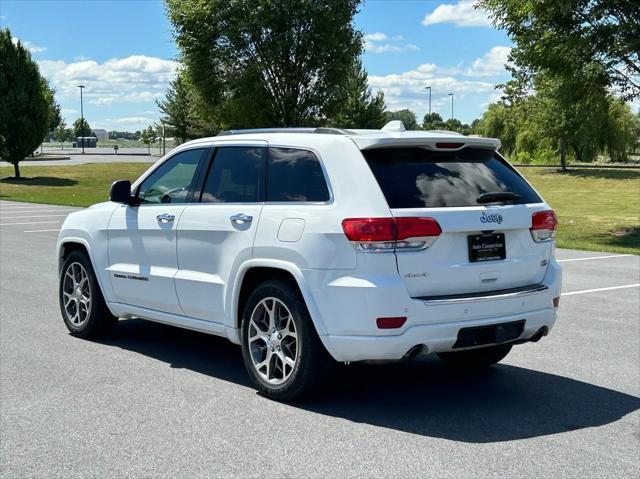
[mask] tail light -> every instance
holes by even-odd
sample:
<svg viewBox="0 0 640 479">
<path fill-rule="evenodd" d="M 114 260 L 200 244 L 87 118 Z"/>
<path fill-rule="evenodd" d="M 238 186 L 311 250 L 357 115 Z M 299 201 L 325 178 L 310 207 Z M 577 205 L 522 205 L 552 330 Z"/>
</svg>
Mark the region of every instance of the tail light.
<svg viewBox="0 0 640 479">
<path fill-rule="evenodd" d="M 531 235 L 535 242 L 541 242 L 550 241 L 555 237 L 555 233 L 557 226 L 557 219 L 555 213 L 551 210 L 546 210 L 533 213 L 532 218 L 532 225 L 530 229 Z"/>
<path fill-rule="evenodd" d="M 352 218 L 343 220 L 342 224 L 344 233 L 359 251 L 370 252 L 385 252 L 399 250 L 421 250 L 429 247 L 441 233 L 441 228 L 435 219 L 418 217 L 402 217 L 400 218 Z"/>
</svg>

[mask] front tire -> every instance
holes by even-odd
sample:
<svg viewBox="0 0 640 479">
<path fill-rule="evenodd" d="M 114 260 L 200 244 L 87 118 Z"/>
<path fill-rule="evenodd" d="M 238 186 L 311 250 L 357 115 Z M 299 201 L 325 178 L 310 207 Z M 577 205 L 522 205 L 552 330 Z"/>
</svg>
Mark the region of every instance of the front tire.
<svg viewBox="0 0 640 479">
<path fill-rule="evenodd" d="M 112 315 L 106 305 L 89 258 L 83 251 L 73 251 L 65 259 L 61 272 L 59 287 L 59 300 L 62 317 L 67 328 L 72 335 L 83 338 L 98 338 L 110 332 L 119 319 Z"/>
<path fill-rule="evenodd" d="M 438 353 L 439 358 L 456 368 L 467 369 L 480 369 L 485 368 L 497 363 L 506 357 L 512 348 L 512 343 L 503 344 L 475 349 L 452 352 Z"/>
<path fill-rule="evenodd" d="M 324 378 L 331 359 L 324 348 L 318 336 L 303 299 L 297 289 L 288 282 L 279 280 L 269 280 L 258 285 L 248 299 L 242 312 L 242 350 L 244 362 L 251 379 L 260 392 L 271 399 L 288 401 L 299 398 L 320 384 Z"/>
</svg>

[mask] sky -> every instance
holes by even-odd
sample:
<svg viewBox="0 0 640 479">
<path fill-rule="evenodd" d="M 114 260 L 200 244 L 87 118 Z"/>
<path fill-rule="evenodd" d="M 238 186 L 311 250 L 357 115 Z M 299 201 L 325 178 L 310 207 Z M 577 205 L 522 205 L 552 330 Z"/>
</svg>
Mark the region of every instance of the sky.
<svg viewBox="0 0 640 479">
<path fill-rule="evenodd" d="M 56 97 L 62 108 L 62 114 L 69 126 L 80 114 L 80 97 L 77 85 L 84 84 L 84 114 L 92 128 L 133 131 L 141 129 L 158 120 L 160 115 L 155 100 L 163 98 L 165 90 L 176 72 L 178 51 L 161 0 L 0 0 L 0 27 L 6 27 L 29 48 L 42 73 L 56 89 Z M 512 43 L 504 33 L 492 27 L 486 13 L 473 8 L 473 1 L 407 0 L 367 0 L 354 21 L 365 37 L 364 63 L 372 90 L 383 90 L 388 110 L 411 108 L 421 120 L 429 107 L 428 85 L 432 93 L 432 109 L 447 119 L 451 116 L 451 92 L 455 117 L 466 123 L 481 115 L 489 103 L 500 97 L 494 86 L 510 78 L 504 67 Z"/>
</svg>

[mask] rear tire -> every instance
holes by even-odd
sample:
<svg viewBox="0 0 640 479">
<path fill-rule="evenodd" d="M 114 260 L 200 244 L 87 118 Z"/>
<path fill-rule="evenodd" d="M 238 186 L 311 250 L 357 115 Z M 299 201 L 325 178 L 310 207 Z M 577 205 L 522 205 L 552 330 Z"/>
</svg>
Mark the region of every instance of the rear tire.
<svg viewBox="0 0 640 479">
<path fill-rule="evenodd" d="M 506 357 L 512 348 L 512 343 L 503 344 L 476 349 L 466 350 L 454 352 L 438 353 L 439 358 L 451 365 L 458 368 L 471 369 L 480 369 L 485 368 L 497 363 Z"/>
<path fill-rule="evenodd" d="M 97 338 L 105 335 L 113 329 L 118 319 L 109 312 L 90 261 L 86 253 L 79 251 L 73 251 L 65 258 L 60 277 L 59 286 L 59 300 L 62 317 L 67 328 L 72 335 L 82 338 Z"/>
<path fill-rule="evenodd" d="M 299 398 L 311 391 L 322 383 L 332 360 L 321 343 L 304 301 L 296 287 L 287 281 L 277 280 L 269 280 L 258 285 L 249 297 L 243 309 L 241 326 L 242 338 L 242 350 L 245 366 L 256 388 L 264 395 L 274 400 L 289 401 Z"/>
</svg>

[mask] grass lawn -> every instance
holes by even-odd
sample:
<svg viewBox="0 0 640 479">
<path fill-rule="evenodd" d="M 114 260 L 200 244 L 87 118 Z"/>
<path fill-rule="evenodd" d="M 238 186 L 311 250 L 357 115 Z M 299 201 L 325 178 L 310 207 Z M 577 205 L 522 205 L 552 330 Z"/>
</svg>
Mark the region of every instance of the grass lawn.
<svg viewBox="0 0 640 479">
<path fill-rule="evenodd" d="M 594 169 L 585 169 L 573 170 L 568 173 L 558 173 L 556 169 L 524 168 L 520 170 L 558 214 L 559 224 L 557 243 L 559 247 L 599 251 L 605 251 L 640 254 L 640 170 Z"/>
<path fill-rule="evenodd" d="M 557 237 L 558 247 L 640 254 L 640 170 L 592 169 L 574 170 L 568 173 L 558 173 L 556 169 L 522 168 L 522 172 L 557 212 L 560 224 Z M 60 166 L 30 166 L 22 168 L 21 172 L 27 179 L 18 181 L 5 178 L 13 174 L 13 167 L 0 167 L 0 199 L 81 206 L 85 206 L 106 200 L 111 182 L 117 179 L 135 180 L 150 165 L 137 163 L 113 163 Z"/>
<path fill-rule="evenodd" d="M 21 168 L 21 174 L 24 178 L 20 180 L 15 180 L 7 177 L 13 174 L 13 167 L 0 167 L 0 199 L 42 203 L 84 206 L 107 200 L 111 183 L 118 179 L 127 179 L 134 181 L 151 165 L 147 163 L 99 163 L 94 164 L 54 166 L 25 166 Z"/>
</svg>

